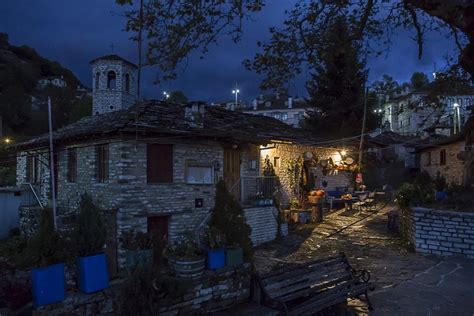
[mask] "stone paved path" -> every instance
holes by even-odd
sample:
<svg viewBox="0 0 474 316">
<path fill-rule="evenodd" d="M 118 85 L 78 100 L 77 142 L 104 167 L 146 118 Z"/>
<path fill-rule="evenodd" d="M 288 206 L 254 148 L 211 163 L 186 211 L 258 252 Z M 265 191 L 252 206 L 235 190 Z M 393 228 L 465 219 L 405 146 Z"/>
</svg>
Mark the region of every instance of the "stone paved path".
<svg viewBox="0 0 474 316">
<path fill-rule="evenodd" d="M 303 262 L 335 254 L 339 252 L 345 252 L 351 264 L 357 269 L 367 269 L 371 274 L 371 281 L 375 284 L 376 290 L 370 294 L 376 309 L 374 315 L 461 315 L 456 312 L 449 314 L 442 314 L 445 304 L 459 304 L 470 295 L 474 302 L 472 274 L 466 272 L 469 267 L 473 267 L 474 261 L 465 260 L 468 263 L 458 263 L 455 258 L 446 260 L 436 257 L 428 257 L 406 251 L 397 236 L 387 230 L 387 214 L 392 208 L 388 207 L 375 213 L 340 210 L 327 215 L 323 224 L 309 224 L 297 227 L 289 236 L 257 249 L 255 256 L 255 264 L 258 270 L 263 272 L 296 262 Z M 368 313 L 366 303 L 359 300 L 352 300 L 348 303 L 353 314 L 363 315 Z M 456 284 L 455 279 L 462 277 L 471 282 L 470 289 L 464 282 L 453 294 L 447 295 L 444 291 L 452 291 Z M 470 313 L 463 315 L 474 315 L 474 309 L 470 303 L 459 308 L 460 313 L 473 309 Z M 421 286 L 419 282 L 429 282 L 429 280 L 440 286 L 427 285 Z M 417 311 L 410 314 L 410 310 Z M 426 305 L 432 301 L 432 305 Z"/>
</svg>

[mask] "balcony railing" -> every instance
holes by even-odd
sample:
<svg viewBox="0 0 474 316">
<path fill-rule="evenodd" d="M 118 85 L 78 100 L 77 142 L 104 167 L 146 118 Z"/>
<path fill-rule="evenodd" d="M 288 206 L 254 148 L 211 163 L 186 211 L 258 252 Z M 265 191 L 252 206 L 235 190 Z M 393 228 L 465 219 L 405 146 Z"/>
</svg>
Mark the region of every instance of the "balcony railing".
<svg viewBox="0 0 474 316">
<path fill-rule="evenodd" d="M 240 180 L 240 201 L 243 206 L 258 206 L 273 205 L 273 198 L 278 189 L 278 177 L 265 177 L 242 177 Z"/>
</svg>

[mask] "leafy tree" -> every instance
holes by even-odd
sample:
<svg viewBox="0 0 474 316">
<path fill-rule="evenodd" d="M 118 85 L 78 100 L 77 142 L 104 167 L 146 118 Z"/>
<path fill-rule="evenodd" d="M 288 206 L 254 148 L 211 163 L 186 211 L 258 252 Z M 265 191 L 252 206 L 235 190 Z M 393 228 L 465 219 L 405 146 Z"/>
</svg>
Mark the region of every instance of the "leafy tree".
<svg viewBox="0 0 474 316">
<path fill-rule="evenodd" d="M 226 242 L 230 245 L 236 245 L 243 248 L 244 257 L 247 261 L 251 261 L 253 255 L 252 244 L 250 238 L 251 229 L 246 222 L 245 216 L 242 208 L 238 201 L 234 197 L 227 189 L 224 181 L 220 181 L 216 186 L 215 203 L 209 224 L 210 227 L 214 227 L 224 234 Z"/>
<path fill-rule="evenodd" d="M 364 98 L 364 85 L 367 75 L 365 64 L 360 55 L 360 44 L 352 38 L 351 31 L 344 17 L 340 15 L 329 27 L 318 50 L 320 62 L 314 66 L 315 72 L 307 85 L 310 98 L 309 103 L 312 108 L 304 122 L 303 126 L 314 131 L 319 135 L 346 136 L 360 133 L 362 122 Z"/>
<path fill-rule="evenodd" d="M 75 236 L 77 249 L 80 256 L 88 256 L 96 254 L 102 250 L 106 240 L 106 228 L 102 217 L 98 208 L 94 203 L 91 196 L 85 192 L 81 197 L 81 199 L 79 207 L 80 211 L 77 219 L 77 223 L 75 231 Z"/>
<path fill-rule="evenodd" d="M 429 80 L 426 74 L 421 72 L 414 72 L 410 80 L 411 86 L 413 90 L 417 90 L 421 89 L 425 87 L 429 84 Z"/>
<path fill-rule="evenodd" d="M 170 96 L 168 99 L 168 101 L 178 103 L 187 103 L 188 101 L 188 99 L 185 94 L 181 91 L 174 91 L 172 92 L 171 92 Z"/>
<path fill-rule="evenodd" d="M 391 98 L 392 97 L 397 93 L 401 92 L 401 85 L 390 76 L 385 74 L 382 77 L 382 79 L 377 81 L 372 84 L 371 89 L 373 91 L 378 95 L 384 98 L 387 96 Z"/>
</svg>

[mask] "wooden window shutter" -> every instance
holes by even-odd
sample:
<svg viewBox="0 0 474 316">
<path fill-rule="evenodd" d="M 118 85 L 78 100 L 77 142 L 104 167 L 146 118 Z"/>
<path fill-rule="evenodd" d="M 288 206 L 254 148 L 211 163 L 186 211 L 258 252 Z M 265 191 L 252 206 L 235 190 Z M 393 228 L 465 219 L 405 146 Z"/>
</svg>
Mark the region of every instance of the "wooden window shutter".
<svg viewBox="0 0 474 316">
<path fill-rule="evenodd" d="M 147 144 L 147 183 L 173 183 L 173 149 L 172 145 L 166 144 Z"/>
<path fill-rule="evenodd" d="M 107 181 L 109 176 L 109 149 L 107 144 L 102 144 L 104 145 L 100 145 L 96 146 L 96 177 L 98 181 L 103 183 Z"/>
</svg>

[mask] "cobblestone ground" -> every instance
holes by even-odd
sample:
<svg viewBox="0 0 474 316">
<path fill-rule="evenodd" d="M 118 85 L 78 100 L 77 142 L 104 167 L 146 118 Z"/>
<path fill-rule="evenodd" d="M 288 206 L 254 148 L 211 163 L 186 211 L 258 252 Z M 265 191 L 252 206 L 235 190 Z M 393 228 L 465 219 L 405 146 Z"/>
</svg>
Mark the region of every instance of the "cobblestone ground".
<svg viewBox="0 0 474 316">
<path fill-rule="evenodd" d="M 345 253 L 353 267 L 357 269 L 367 269 L 371 274 L 371 280 L 375 285 L 377 291 L 385 291 L 401 283 L 412 279 L 418 274 L 439 263 L 440 259 L 433 257 L 427 257 L 408 252 L 402 246 L 399 238 L 387 229 L 387 213 L 394 207 L 387 207 L 378 211 L 353 211 L 339 210 L 325 216 L 324 222 L 320 224 L 307 224 L 297 227 L 287 236 L 257 249 L 255 255 L 255 263 L 258 271 L 263 272 L 293 263 L 310 261 L 322 257 L 326 257 L 341 252 Z M 349 305 L 350 309 L 354 314 L 361 315 L 367 314 L 367 306 L 365 302 L 358 300 L 350 300 Z"/>
</svg>

